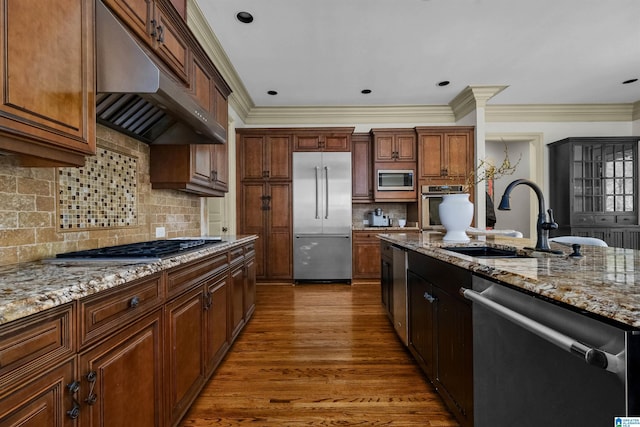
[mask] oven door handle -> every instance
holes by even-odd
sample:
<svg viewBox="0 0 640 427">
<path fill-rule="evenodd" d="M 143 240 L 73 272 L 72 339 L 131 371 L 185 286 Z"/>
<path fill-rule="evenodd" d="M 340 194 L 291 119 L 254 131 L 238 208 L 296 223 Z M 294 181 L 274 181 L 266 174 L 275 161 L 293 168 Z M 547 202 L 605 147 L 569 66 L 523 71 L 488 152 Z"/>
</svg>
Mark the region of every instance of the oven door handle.
<svg viewBox="0 0 640 427">
<path fill-rule="evenodd" d="M 484 307 L 494 313 L 523 328 L 562 349 L 580 357 L 589 364 L 611 372 L 619 376 L 624 374 L 624 361 L 617 356 L 599 349 L 588 346 L 575 339 L 555 330 L 486 297 L 482 293 L 489 292 L 492 287 L 497 285 L 493 285 L 481 293 L 462 287 L 459 292 L 465 298 Z"/>
</svg>

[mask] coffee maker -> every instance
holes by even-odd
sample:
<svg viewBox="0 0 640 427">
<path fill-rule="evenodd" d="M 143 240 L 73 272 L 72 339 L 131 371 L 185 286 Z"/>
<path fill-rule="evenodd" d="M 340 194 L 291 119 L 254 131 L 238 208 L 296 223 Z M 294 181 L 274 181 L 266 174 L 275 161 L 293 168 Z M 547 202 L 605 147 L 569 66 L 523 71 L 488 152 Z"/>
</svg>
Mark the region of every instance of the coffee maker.
<svg viewBox="0 0 640 427">
<path fill-rule="evenodd" d="M 385 227 L 389 226 L 389 218 L 385 215 L 383 213 L 382 209 L 377 208 L 373 211 L 369 212 L 368 217 L 369 226 L 376 227 Z"/>
</svg>

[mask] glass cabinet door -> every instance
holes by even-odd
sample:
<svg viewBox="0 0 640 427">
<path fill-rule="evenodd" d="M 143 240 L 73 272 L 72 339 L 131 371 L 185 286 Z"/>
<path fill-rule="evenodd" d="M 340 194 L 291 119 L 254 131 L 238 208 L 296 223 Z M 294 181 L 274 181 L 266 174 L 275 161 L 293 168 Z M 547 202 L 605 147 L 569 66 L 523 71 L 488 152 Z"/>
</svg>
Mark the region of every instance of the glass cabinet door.
<svg viewBox="0 0 640 427">
<path fill-rule="evenodd" d="M 634 166 L 635 145 L 630 143 L 615 143 L 613 144 L 577 144 L 573 146 L 573 178 L 574 212 L 581 213 L 633 213 L 635 209 L 635 190 L 636 180 Z"/>
</svg>

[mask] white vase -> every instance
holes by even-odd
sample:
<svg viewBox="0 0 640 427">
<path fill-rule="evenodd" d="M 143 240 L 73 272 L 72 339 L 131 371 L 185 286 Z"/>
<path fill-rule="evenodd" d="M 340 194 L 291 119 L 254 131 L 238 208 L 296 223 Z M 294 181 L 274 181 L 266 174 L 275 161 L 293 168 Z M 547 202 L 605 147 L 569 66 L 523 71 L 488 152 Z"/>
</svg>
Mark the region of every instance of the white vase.
<svg viewBox="0 0 640 427">
<path fill-rule="evenodd" d="M 474 208 L 473 204 L 469 200 L 469 194 L 464 193 L 462 194 L 448 194 L 443 196 L 443 200 L 439 206 L 439 214 L 442 225 L 446 228 L 446 233 L 442 240 L 450 242 L 467 242 L 471 240 L 466 233 L 467 228 L 470 226 L 473 218 Z"/>
</svg>

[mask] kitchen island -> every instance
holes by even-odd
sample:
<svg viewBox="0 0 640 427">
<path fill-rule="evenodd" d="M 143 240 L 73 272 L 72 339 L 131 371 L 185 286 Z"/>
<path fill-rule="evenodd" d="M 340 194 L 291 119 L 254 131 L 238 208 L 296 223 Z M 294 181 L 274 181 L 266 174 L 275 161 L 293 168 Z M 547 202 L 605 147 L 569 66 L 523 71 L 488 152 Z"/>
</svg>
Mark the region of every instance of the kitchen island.
<svg viewBox="0 0 640 427">
<path fill-rule="evenodd" d="M 389 245 L 406 252 L 406 280 L 400 284 L 406 295 L 406 315 L 396 311 L 398 301 L 389 301 L 389 295 L 400 295 L 395 278 L 402 275 L 394 271 L 382 277 L 382 299 L 395 325 L 406 321 L 408 328 L 408 349 L 462 426 L 485 427 L 499 425 L 574 425 L 597 426 L 612 423 L 614 416 L 640 416 L 640 287 L 636 285 L 635 272 L 639 270 L 640 252 L 628 249 L 581 246 L 582 257 L 570 256 L 572 249 L 552 242 L 552 249 L 563 251 L 559 254 L 532 252 L 533 241 L 495 236 L 475 236 L 470 242 L 456 244 L 442 241 L 442 233 L 435 231 L 416 234 L 381 234 L 382 264 L 389 263 L 383 254 Z M 472 252 L 482 247 L 510 251 L 508 256 L 465 255 L 454 251 Z M 384 292 L 391 285 L 393 292 Z"/>
</svg>

